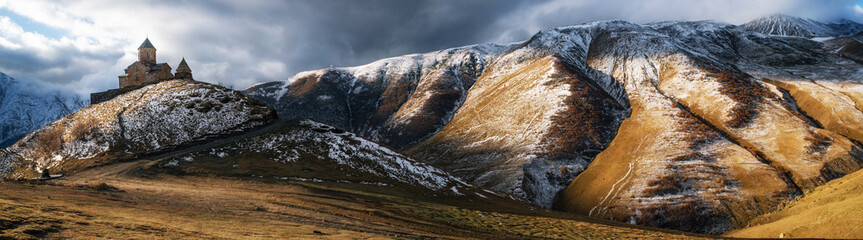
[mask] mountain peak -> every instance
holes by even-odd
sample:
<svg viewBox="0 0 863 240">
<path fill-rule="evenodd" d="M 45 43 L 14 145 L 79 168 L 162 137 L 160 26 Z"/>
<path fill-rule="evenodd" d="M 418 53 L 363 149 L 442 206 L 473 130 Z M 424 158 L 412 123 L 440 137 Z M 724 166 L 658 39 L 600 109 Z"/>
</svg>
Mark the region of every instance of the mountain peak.
<svg viewBox="0 0 863 240">
<path fill-rule="evenodd" d="M 861 24 L 857 22 L 846 18 L 840 18 L 835 20 L 831 23 L 836 24 Z"/>
<path fill-rule="evenodd" d="M 756 19 L 741 25 L 741 27 L 754 31 L 770 35 L 790 36 L 807 38 L 822 37 L 841 37 L 853 35 L 863 31 L 863 24 L 844 18 L 839 19 L 828 24 L 814 20 L 778 13 Z"/>
</svg>

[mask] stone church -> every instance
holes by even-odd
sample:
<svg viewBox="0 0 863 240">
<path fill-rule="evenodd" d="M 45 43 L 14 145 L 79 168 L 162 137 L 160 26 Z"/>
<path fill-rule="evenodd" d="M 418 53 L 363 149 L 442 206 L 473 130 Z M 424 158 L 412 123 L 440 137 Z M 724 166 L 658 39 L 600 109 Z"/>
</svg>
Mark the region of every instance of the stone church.
<svg viewBox="0 0 863 240">
<path fill-rule="evenodd" d="M 180 79 L 194 80 L 190 69 L 184 58 L 180 62 L 174 74 L 173 75 L 171 66 L 166 63 L 157 63 L 156 58 L 156 49 L 147 37 L 138 49 L 138 60 L 130 65 L 124 70 L 125 74 L 118 76 L 119 80 L 119 88 L 97 93 L 91 93 L 91 104 L 95 104 L 101 102 L 109 100 L 117 96 L 149 84 L 156 83 L 167 80 Z"/>
<path fill-rule="evenodd" d="M 154 83 L 166 80 L 175 79 L 188 79 L 192 80 L 192 75 L 191 70 L 183 58 L 179 64 L 175 75 L 171 73 L 172 67 L 166 63 L 156 63 L 156 49 L 147 37 L 138 49 L 138 61 L 133 63 L 125 69 L 125 74 L 119 76 L 119 86 L 121 89 Z"/>
</svg>

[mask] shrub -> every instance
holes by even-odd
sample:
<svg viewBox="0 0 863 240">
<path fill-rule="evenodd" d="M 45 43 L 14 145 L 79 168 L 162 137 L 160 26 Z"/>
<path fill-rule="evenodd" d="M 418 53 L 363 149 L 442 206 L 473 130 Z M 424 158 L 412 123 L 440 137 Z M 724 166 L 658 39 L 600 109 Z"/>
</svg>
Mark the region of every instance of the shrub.
<svg viewBox="0 0 863 240">
<path fill-rule="evenodd" d="M 833 140 L 830 138 L 819 133 L 815 131 L 810 130 L 810 134 L 804 137 L 804 140 L 808 141 L 809 143 L 806 148 L 807 153 L 811 154 L 825 152 L 832 144 Z"/>
<path fill-rule="evenodd" d="M 75 122 L 75 125 L 72 126 L 71 132 L 71 136 L 75 137 L 79 140 L 85 140 L 92 139 L 96 129 L 99 123 L 96 119 L 89 117 L 85 117 Z"/>
<path fill-rule="evenodd" d="M 688 149 L 697 149 L 705 144 L 715 141 L 721 138 L 721 135 L 716 131 L 703 122 L 691 115 L 689 112 L 681 110 L 675 115 L 682 121 L 677 126 L 677 130 L 685 135 L 680 140 L 689 144 Z"/>
<path fill-rule="evenodd" d="M 649 187 L 645 188 L 642 192 L 645 196 L 659 196 L 669 194 L 675 194 L 683 191 L 683 185 L 681 180 L 681 176 L 675 173 L 671 174 L 665 175 L 658 179 L 648 182 Z"/>
<path fill-rule="evenodd" d="M 100 191 L 118 191 L 119 189 L 106 183 L 101 181 L 96 181 L 98 182 L 89 182 L 82 185 L 78 185 L 79 188 L 85 188 Z"/>
<path fill-rule="evenodd" d="M 648 206 L 641 209 L 642 214 L 638 216 L 637 223 L 643 225 L 663 228 L 667 228 L 691 232 L 716 234 L 716 231 L 723 231 L 714 227 L 730 221 L 724 216 L 723 212 L 713 207 L 702 199 L 693 198 L 691 199 L 674 199 L 669 201 Z"/>
<path fill-rule="evenodd" d="M 60 149 L 63 142 L 63 134 L 65 129 L 55 125 L 38 135 L 35 142 L 37 146 L 42 149 L 47 153 L 55 150 Z"/>
</svg>

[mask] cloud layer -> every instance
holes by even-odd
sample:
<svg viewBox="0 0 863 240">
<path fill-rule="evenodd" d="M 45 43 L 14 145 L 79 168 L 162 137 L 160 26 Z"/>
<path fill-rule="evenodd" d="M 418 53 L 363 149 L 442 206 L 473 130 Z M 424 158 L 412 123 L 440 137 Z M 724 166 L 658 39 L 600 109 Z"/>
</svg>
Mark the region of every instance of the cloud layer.
<svg viewBox="0 0 863 240">
<path fill-rule="evenodd" d="M 42 0 L 14 1 L 0 0 L 0 70 L 14 77 L 71 89 L 81 94 L 117 87 L 117 76 L 136 59 L 136 49 L 147 35 L 158 50 L 158 60 L 176 66 L 183 56 L 187 59 L 197 79 L 241 88 L 259 82 L 285 79 L 296 72 L 333 66 L 361 65 L 381 58 L 479 43 L 522 41 L 544 28 L 582 23 L 588 21 L 621 19 L 638 23 L 672 20 L 697 20 L 708 19 L 740 24 L 755 18 L 779 12 L 826 21 L 842 17 L 863 23 L 863 5 L 860 1 L 746 0 L 726 0 L 704 1 L 676 0 L 633 1 L 585 0 L 579 1 L 557 0 L 536 1 L 518 0 L 477 0 L 473 1 L 439 0 L 417 1 L 383 0 L 356 1 L 352 0 L 307 0 L 285 1 L 250 0 L 240 1 L 118 1 L 98 0 L 61 2 Z"/>
</svg>

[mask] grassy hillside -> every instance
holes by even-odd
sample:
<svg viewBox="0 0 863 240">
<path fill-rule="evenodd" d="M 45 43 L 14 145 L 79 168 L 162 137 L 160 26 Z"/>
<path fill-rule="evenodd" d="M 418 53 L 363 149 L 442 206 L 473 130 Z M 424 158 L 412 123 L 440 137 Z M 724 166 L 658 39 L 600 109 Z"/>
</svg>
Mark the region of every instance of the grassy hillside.
<svg viewBox="0 0 863 240">
<path fill-rule="evenodd" d="M 140 162 L 127 162 L 91 169 L 66 179 L 51 182 L 47 185 L 9 182 L 0 182 L 0 207 L 4 213 L 0 218 L 0 239 L 72 238 L 77 239 L 110 238 L 135 239 L 174 239 L 178 238 L 213 239 L 407 239 L 425 238 L 470 239 L 545 238 L 672 239 L 693 238 L 675 232 L 639 228 L 561 213 L 534 210 L 518 202 L 502 200 L 481 202 L 478 198 L 456 202 L 432 197 L 415 197 L 412 193 L 384 187 L 350 183 L 313 183 L 289 180 L 270 180 L 189 176 L 177 177 L 169 174 L 147 173 L 135 170 L 116 175 L 118 169 L 130 170 L 141 166 Z"/>
<path fill-rule="evenodd" d="M 863 204 L 863 171 L 859 171 L 842 178 L 833 180 L 797 199 L 778 211 L 764 215 L 753 220 L 749 227 L 736 231 L 728 232 L 726 236 L 737 237 L 773 238 L 782 236 L 797 238 L 845 238 L 858 239 L 863 238 L 863 212 L 860 208 Z"/>
</svg>

